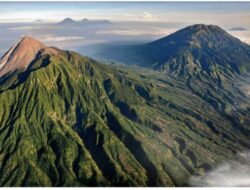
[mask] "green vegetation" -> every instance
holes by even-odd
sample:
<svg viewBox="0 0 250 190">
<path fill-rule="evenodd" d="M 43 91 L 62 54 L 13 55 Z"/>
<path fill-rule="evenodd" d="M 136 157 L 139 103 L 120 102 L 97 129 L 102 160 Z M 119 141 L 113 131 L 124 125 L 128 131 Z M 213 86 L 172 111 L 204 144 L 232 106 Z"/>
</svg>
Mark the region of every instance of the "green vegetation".
<svg viewBox="0 0 250 190">
<path fill-rule="evenodd" d="M 182 186 L 187 185 L 189 177 L 193 175 L 201 175 L 221 161 L 230 158 L 234 158 L 236 151 L 244 150 L 250 146 L 249 134 L 250 130 L 249 123 L 250 113 L 249 102 L 236 84 L 237 77 L 233 78 L 221 78 L 219 85 L 205 77 L 200 80 L 180 78 L 149 70 L 141 69 L 134 72 L 133 69 L 104 65 L 72 52 L 65 51 L 56 56 L 50 55 L 44 55 L 33 62 L 29 69 L 23 72 L 20 71 L 1 79 L 0 84 L 0 186 Z"/>
</svg>

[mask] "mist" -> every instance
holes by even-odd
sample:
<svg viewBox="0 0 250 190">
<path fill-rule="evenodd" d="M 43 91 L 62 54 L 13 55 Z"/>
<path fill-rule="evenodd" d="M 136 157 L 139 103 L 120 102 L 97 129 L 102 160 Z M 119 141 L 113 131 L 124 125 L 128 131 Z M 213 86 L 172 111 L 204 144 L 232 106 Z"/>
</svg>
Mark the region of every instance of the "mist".
<svg viewBox="0 0 250 190">
<path fill-rule="evenodd" d="M 224 162 L 219 165 L 214 169 L 206 174 L 205 176 L 201 177 L 191 177 L 189 183 L 191 186 L 202 187 L 245 187 L 250 186 L 250 152 L 245 152 L 243 153 L 239 153 L 237 156 L 236 160 L 232 161 L 232 160 Z"/>
<path fill-rule="evenodd" d="M 50 23 L 42 21 L 37 21 L 22 23 L 0 23 L 0 35 L 5 37 L 0 39 L 0 56 L 2 56 L 11 46 L 19 41 L 22 36 L 30 36 L 35 38 L 50 46 L 55 46 L 62 49 L 71 50 L 87 56 L 94 56 L 99 48 L 104 48 L 114 44 L 121 44 L 128 43 L 139 44 L 143 42 L 150 42 L 166 36 L 190 24 L 177 22 L 140 21 L 116 21 L 110 20 L 110 23 L 106 24 L 99 22 L 91 23 L 91 19 L 89 25 L 88 23 L 70 26 L 62 26 L 57 25 L 58 22 Z M 250 31 L 229 32 L 245 42 L 250 42 Z"/>
</svg>

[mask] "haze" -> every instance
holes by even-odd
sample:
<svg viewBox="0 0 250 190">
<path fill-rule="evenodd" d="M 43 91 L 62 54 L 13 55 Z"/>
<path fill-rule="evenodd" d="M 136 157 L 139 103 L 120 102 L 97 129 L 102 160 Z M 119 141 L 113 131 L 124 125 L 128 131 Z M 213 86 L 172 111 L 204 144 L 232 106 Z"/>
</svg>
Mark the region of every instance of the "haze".
<svg viewBox="0 0 250 190">
<path fill-rule="evenodd" d="M 82 54 L 91 56 L 99 45 L 106 45 L 110 43 L 141 43 L 151 41 L 165 36 L 183 27 L 197 23 L 211 24 L 218 25 L 226 30 L 246 43 L 250 43 L 250 24 L 249 20 L 250 16 L 250 2 L 241 3 L 177 3 L 165 2 L 157 3 L 136 3 L 132 2 L 124 3 L 96 3 L 92 2 L 64 3 L 58 3 L 45 2 L 41 3 L 0 3 L 0 33 L 2 37 L 0 40 L 0 56 L 14 43 L 22 36 L 26 35 L 34 37 L 49 45 L 56 46 L 60 48 L 77 51 Z M 106 24 L 99 22 L 92 24 L 82 24 L 59 26 L 56 24 L 66 18 L 70 18 L 79 21 L 85 18 L 91 21 L 102 20 L 108 20 L 112 23 Z M 243 28 L 246 30 L 231 30 L 231 28 Z"/>
</svg>

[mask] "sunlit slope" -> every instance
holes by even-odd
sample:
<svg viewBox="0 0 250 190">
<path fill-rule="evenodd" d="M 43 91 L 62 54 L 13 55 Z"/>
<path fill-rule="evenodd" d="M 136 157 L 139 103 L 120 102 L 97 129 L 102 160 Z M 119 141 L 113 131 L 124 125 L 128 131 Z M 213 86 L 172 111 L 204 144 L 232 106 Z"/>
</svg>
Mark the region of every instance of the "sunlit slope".
<svg viewBox="0 0 250 190">
<path fill-rule="evenodd" d="M 234 157 L 235 152 L 245 149 L 250 146 L 249 135 L 249 107 L 244 95 L 231 82 L 225 81 L 220 89 L 215 88 L 212 83 L 207 86 L 188 84 L 186 80 L 177 79 L 156 73 L 148 73 L 142 70 L 140 74 L 126 69 L 113 67 L 101 64 L 72 52 L 63 51 L 56 55 L 46 54 L 33 61 L 25 72 L 20 71 L 1 79 L 0 94 L 0 186 L 179 186 L 186 185 L 190 176 L 194 174 L 201 175 L 222 160 Z M 236 99 L 238 103 L 237 112 L 234 108 Z"/>
</svg>

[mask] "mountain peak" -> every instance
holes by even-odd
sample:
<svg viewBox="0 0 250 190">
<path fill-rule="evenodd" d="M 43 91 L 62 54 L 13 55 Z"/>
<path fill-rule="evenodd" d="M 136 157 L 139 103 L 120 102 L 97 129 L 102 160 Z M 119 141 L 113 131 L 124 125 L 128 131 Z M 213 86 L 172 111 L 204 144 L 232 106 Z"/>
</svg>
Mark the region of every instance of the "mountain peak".
<svg viewBox="0 0 250 190">
<path fill-rule="evenodd" d="M 104 55 L 105 51 L 101 52 L 100 55 L 104 58 L 116 61 L 139 65 L 148 67 L 171 74 L 183 76 L 188 76 L 202 74 L 216 78 L 216 74 L 221 73 L 224 75 L 233 74 L 231 75 L 240 74 L 250 70 L 249 64 L 250 60 L 250 46 L 242 42 L 238 39 L 228 33 L 220 27 L 215 25 L 196 24 L 194 25 L 185 27 L 167 36 L 145 44 L 141 44 L 121 47 L 121 50 L 116 50 L 112 46 L 113 55 L 109 56 Z"/>
<path fill-rule="evenodd" d="M 239 73 L 249 67 L 245 64 L 248 63 L 250 59 L 248 52 L 249 51 L 249 47 L 238 39 L 234 37 L 218 26 L 214 25 L 196 24 L 182 29 L 168 36 L 153 42 L 147 44 L 147 48 L 149 52 L 154 52 L 158 48 L 158 54 L 151 59 L 151 63 L 155 63 L 154 68 L 161 70 L 180 73 L 192 73 L 194 70 L 199 71 L 197 70 L 205 71 L 208 73 L 213 72 L 215 67 L 223 67 L 225 71 L 228 67 L 230 71 Z"/>
<path fill-rule="evenodd" d="M 43 49 L 48 47 L 41 42 L 36 39 L 29 36 L 25 36 L 23 37 L 22 37 L 20 41 L 17 44 L 17 46 L 24 48 L 28 48 L 29 47 L 33 49 L 40 49 L 38 50 Z"/>
<path fill-rule="evenodd" d="M 220 29 L 222 30 L 219 26 L 215 25 L 211 25 L 201 24 L 195 24 L 187 27 L 188 28 L 194 28 L 200 30 L 208 29 L 211 30 L 217 29 L 215 30 Z"/>
<path fill-rule="evenodd" d="M 44 54 L 49 53 L 54 54 L 58 51 L 54 48 L 52 48 L 48 47 L 41 42 L 33 38 L 28 36 L 23 36 L 20 41 L 10 48 L 7 52 L 0 60 L 0 77 L 8 73 L 15 72 L 13 71 L 20 70 L 25 70 L 29 65 L 36 57 L 39 52 L 43 52 Z"/>
<path fill-rule="evenodd" d="M 200 48 L 203 47 L 209 47 L 211 48 L 215 46 L 220 49 L 220 48 L 224 48 L 228 46 L 237 44 L 241 44 L 240 40 L 234 37 L 229 34 L 224 30 L 218 26 L 216 25 L 195 24 L 195 25 L 188 26 L 170 35 L 153 42 L 152 42 L 148 44 L 154 44 L 158 45 L 160 43 L 164 45 L 165 46 L 172 41 L 171 43 L 182 45 L 188 44 L 192 46 L 196 46 Z"/>
<path fill-rule="evenodd" d="M 69 18 L 65 18 L 65 19 L 59 22 L 58 25 L 67 24 L 72 24 L 76 22 L 77 21 L 72 20 L 74 19 Z"/>
<path fill-rule="evenodd" d="M 74 22 L 74 20 L 70 18 L 66 18 L 62 21 L 67 22 Z"/>
<path fill-rule="evenodd" d="M 201 36 L 208 35 L 206 36 L 223 35 L 227 35 L 226 31 L 219 27 L 220 26 L 214 25 L 197 24 L 193 25 L 192 25 L 185 28 L 179 31 L 182 32 L 186 32 L 184 33 L 188 35 L 187 36 L 196 36 L 203 35 Z"/>
<path fill-rule="evenodd" d="M 90 21 L 86 18 L 82 19 L 83 23 L 84 22 Z"/>
</svg>

